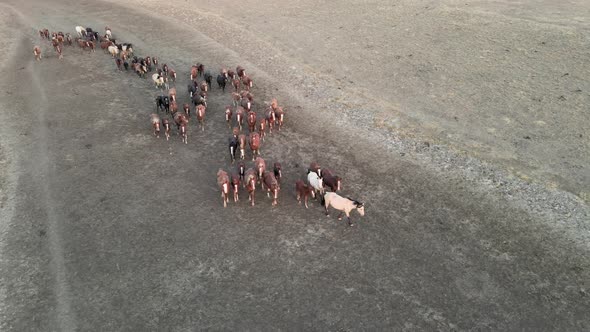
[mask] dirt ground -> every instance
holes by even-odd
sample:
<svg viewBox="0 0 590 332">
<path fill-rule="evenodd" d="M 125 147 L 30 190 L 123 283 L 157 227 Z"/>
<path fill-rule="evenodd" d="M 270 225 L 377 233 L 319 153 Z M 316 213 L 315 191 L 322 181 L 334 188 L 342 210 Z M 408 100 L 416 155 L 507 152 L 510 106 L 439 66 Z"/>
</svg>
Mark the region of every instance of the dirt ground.
<svg viewBox="0 0 590 332">
<path fill-rule="evenodd" d="M 590 329 L 590 271 L 587 206 L 561 189 L 583 197 L 588 187 L 588 123 L 587 42 L 588 6 L 579 1 L 560 6 L 549 2 L 514 7 L 508 2 L 339 2 L 169 1 L 97 2 L 6 0 L 0 12 L 0 40 L 3 76 L 0 85 L 0 331 L 149 330 L 444 330 L 541 330 L 578 331 Z M 214 177 L 218 168 L 231 169 L 227 152 L 228 131 L 223 119 L 223 106 L 230 103 L 229 93 L 212 89 L 204 133 L 192 121 L 187 145 L 182 144 L 174 131 L 171 142 L 151 136 L 149 118 L 158 89 L 130 72 L 118 72 L 110 56 L 67 48 L 60 62 L 46 43 L 43 62 L 33 62 L 32 45 L 39 42 L 36 29 L 73 32 L 75 26 L 112 27 L 116 38 L 133 43 L 139 56 L 155 55 L 178 71 L 179 100 L 186 102 L 189 65 L 200 61 L 210 68 L 245 66 L 254 80 L 255 109 L 274 96 L 288 108 L 286 128 L 263 143 L 262 154 L 268 162 L 281 161 L 285 176 L 277 208 L 258 191 L 256 207 L 248 206 L 243 190 L 241 201 L 223 209 Z M 400 154 L 392 143 L 380 139 L 377 130 L 393 131 L 402 140 L 416 140 L 464 152 L 523 178 L 580 204 L 564 207 L 562 219 L 553 219 L 556 207 L 540 200 L 536 206 L 554 212 L 534 213 L 495 191 L 449 173 L 436 172 L 419 157 L 426 152 Z M 293 182 L 305 176 L 306 165 L 315 160 L 343 175 L 343 193 L 366 203 L 366 216 L 353 213 L 356 228 L 325 214 L 316 201 L 307 209 L 296 204 Z M 513 195 L 545 197 L 526 190 Z"/>
</svg>

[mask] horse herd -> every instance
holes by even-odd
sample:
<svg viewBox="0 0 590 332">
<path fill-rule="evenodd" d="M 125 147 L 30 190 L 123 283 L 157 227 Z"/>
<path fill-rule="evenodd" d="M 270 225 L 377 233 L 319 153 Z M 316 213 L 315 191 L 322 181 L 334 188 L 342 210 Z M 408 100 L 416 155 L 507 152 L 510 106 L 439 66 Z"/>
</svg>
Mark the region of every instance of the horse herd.
<svg viewBox="0 0 590 332">
<path fill-rule="evenodd" d="M 272 206 L 277 205 L 281 187 L 282 167 L 279 162 L 272 163 L 272 170 L 260 154 L 260 145 L 273 130 L 281 131 L 285 118 L 285 109 L 279 105 L 276 99 L 272 99 L 263 110 L 263 116 L 260 120 L 254 108 L 253 81 L 242 66 L 237 66 L 235 71 L 221 67 L 216 77 L 217 86 L 225 96 L 227 82 L 232 85 L 231 104 L 225 107 L 223 114 L 224 120 L 231 132 L 228 142 L 228 149 L 232 166 L 240 158 L 234 171 L 218 170 L 217 179 L 224 208 L 229 203 L 231 191 L 234 202 L 238 202 L 240 187 L 246 189 L 251 206 L 255 206 L 255 195 L 257 184 L 272 198 Z M 139 77 L 145 78 L 147 74 L 153 72 L 151 77 L 155 87 L 164 91 L 155 97 L 155 112 L 150 114 L 150 123 L 155 137 L 159 138 L 162 132 L 169 141 L 172 123 L 176 126 L 177 134 L 183 143 L 188 144 L 188 123 L 195 116 L 201 129 L 205 131 L 205 117 L 207 109 L 207 99 L 212 86 L 213 75 L 199 62 L 190 67 L 190 82 L 187 87 L 189 102 L 183 103 L 180 111 L 177 99 L 176 82 L 177 72 L 165 63 L 160 64 L 159 58 L 150 56 L 140 57 L 134 55 L 132 43 L 117 43 L 109 26 L 105 27 L 105 35 L 100 35 L 91 28 L 77 26 L 75 30 L 77 35 L 76 42 L 82 51 L 86 50 L 95 51 L 95 42 L 115 60 L 116 68 L 120 71 L 132 69 Z M 339 221 L 345 213 L 349 225 L 353 226 L 350 217 L 350 212 L 356 209 L 360 215 L 364 216 L 364 203 L 337 194 L 341 189 L 342 179 L 331 171 L 323 168 L 316 162 L 312 162 L 307 171 L 307 181 L 297 180 L 294 185 L 297 201 L 308 207 L 309 196 L 320 201 L 328 215 L 330 206 L 339 211 Z M 48 29 L 39 30 L 40 39 L 50 41 L 59 58 L 63 58 L 62 51 L 64 45 L 73 46 L 73 41 L 70 33 L 54 32 L 50 34 Z M 246 168 L 246 147 L 248 146 L 254 167 Z M 34 53 L 36 60 L 41 60 L 41 46 L 34 46 Z M 249 129 L 246 133 L 244 122 Z"/>
</svg>

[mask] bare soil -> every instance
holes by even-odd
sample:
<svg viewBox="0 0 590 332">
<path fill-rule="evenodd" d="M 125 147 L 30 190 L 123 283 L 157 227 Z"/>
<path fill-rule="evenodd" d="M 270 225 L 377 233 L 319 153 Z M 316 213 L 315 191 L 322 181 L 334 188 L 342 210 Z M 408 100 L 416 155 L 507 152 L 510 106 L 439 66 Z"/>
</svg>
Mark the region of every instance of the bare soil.
<svg viewBox="0 0 590 332">
<path fill-rule="evenodd" d="M 581 198 L 588 189 L 588 92 L 586 55 L 587 5 L 581 2 L 561 6 L 550 2 L 514 7 L 508 2 L 367 2 L 175 1 L 96 2 L 9 0 L 1 4 L 0 31 L 4 78 L 0 83 L 0 330 L 32 331 L 115 330 L 536 330 L 580 331 L 590 329 L 590 272 L 587 207 Z M 219 168 L 230 169 L 223 109 L 231 100 L 228 92 L 212 89 L 204 133 L 191 121 L 187 146 L 173 133 L 171 141 L 151 136 L 149 117 L 158 91 L 149 78 L 144 80 L 129 72 L 118 72 L 110 56 L 67 47 L 63 61 L 43 42 L 44 61 L 35 63 L 31 52 L 39 28 L 72 32 L 77 24 L 100 30 L 108 24 L 118 39 L 134 43 L 137 54 L 157 56 L 177 70 L 180 103 L 187 101 L 188 69 L 199 61 L 215 72 L 222 66 L 244 65 L 253 79 L 257 112 L 274 96 L 287 107 L 286 129 L 263 142 L 262 153 L 267 162 L 281 161 L 285 174 L 277 208 L 258 190 L 256 207 L 249 207 L 244 190 L 239 201 L 223 209 L 214 174 Z M 297 204 L 292 186 L 312 160 L 333 169 L 344 178 L 343 194 L 367 203 L 365 218 L 353 212 L 354 228 L 325 215 L 316 201 L 307 209 Z M 482 169 L 499 182 L 482 185 Z"/>
</svg>

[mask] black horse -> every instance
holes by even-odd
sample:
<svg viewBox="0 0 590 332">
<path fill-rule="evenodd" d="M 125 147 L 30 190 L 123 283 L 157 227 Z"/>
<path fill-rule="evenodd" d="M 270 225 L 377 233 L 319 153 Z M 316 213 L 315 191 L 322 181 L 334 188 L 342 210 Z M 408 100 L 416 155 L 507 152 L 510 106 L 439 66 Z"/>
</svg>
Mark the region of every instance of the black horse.
<svg viewBox="0 0 590 332">
<path fill-rule="evenodd" d="M 220 74 L 217 77 L 217 83 L 219 88 L 222 88 L 223 93 L 225 91 L 225 87 L 226 85 L 227 79 L 224 75 Z"/>
<path fill-rule="evenodd" d="M 161 95 L 156 97 L 156 109 L 159 111 L 164 111 L 168 114 L 170 110 L 170 106 L 169 97 L 164 95 Z"/>
<path fill-rule="evenodd" d="M 195 85 L 191 83 L 187 86 L 189 95 L 192 98 L 195 94 L 196 96 L 197 89 Z"/>
<path fill-rule="evenodd" d="M 207 107 L 206 98 L 206 97 L 201 95 L 198 93 L 193 93 L 192 98 L 191 97 L 192 102 L 195 106 L 200 104 L 206 107 Z"/>
<path fill-rule="evenodd" d="M 231 159 L 231 162 L 234 163 L 236 156 L 237 151 L 239 146 L 238 137 L 235 135 L 233 135 L 229 140 L 229 151 Z"/>
<path fill-rule="evenodd" d="M 210 89 L 212 86 L 211 87 L 212 83 L 212 77 L 211 73 L 207 70 L 204 74 L 204 76 L 205 80 L 209 87 Z"/>
</svg>

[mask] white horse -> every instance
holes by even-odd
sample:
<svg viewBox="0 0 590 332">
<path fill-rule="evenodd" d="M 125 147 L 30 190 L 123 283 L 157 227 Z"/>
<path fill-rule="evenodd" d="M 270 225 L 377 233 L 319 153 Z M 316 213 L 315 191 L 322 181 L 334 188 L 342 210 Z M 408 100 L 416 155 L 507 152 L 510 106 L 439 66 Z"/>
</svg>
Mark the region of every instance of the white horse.
<svg viewBox="0 0 590 332">
<path fill-rule="evenodd" d="M 86 28 L 85 28 L 81 26 L 76 26 L 75 29 L 79 37 L 85 37 L 87 32 L 86 33 Z"/>
<path fill-rule="evenodd" d="M 321 195 L 325 194 L 324 193 L 323 183 L 323 179 L 319 177 L 317 173 L 313 172 L 309 172 L 307 178 L 309 183 L 314 189 L 317 192 Z"/>
<path fill-rule="evenodd" d="M 153 80 L 157 88 L 162 88 L 164 85 L 165 81 L 163 77 L 156 73 L 155 72 L 152 76 L 152 80 Z"/>
<path fill-rule="evenodd" d="M 106 29 L 106 35 L 109 40 L 113 39 L 112 38 L 112 33 L 110 29 Z"/>
<path fill-rule="evenodd" d="M 347 219 L 349 226 L 355 226 L 350 220 L 350 211 L 356 209 L 361 216 L 364 216 L 364 204 L 355 200 L 345 197 L 343 197 L 333 192 L 326 192 L 322 198 L 321 203 L 325 208 L 326 216 L 330 216 L 329 215 L 328 207 L 331 206 L 335 209 L 341 211 L 338 217 L 338 221 L 342 219 L 342 214 L 345 213 L 347 217 Z"/>
<path fill-rule="evenodd" d="M 112 45 L 108 47 L 108 52 L 112 55 L 113 59 L 119 52 L 119 49 L 115 46 Z"/>
</svg>

